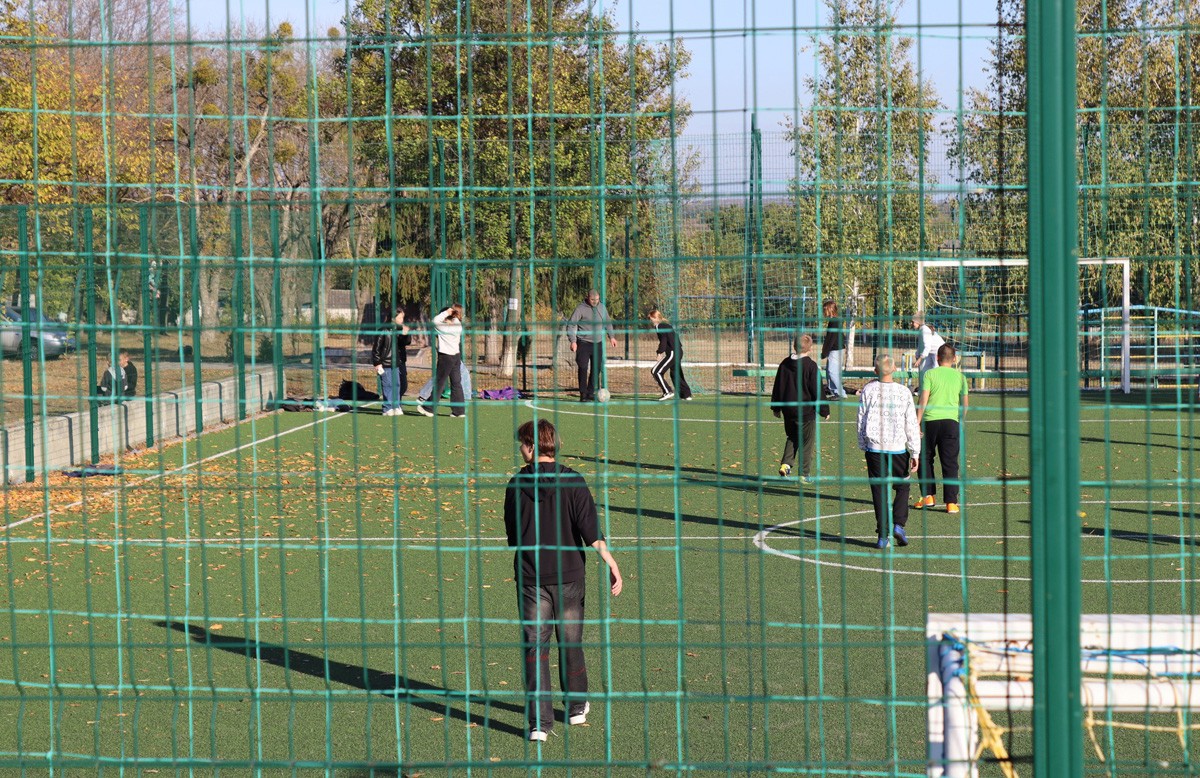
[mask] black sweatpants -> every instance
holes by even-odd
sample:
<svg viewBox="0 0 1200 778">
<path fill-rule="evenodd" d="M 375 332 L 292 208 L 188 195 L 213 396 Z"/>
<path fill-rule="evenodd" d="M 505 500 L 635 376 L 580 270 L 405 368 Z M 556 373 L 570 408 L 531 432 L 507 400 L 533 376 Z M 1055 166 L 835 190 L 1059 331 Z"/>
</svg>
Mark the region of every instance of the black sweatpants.
<svg viewBox="0 0 1200 778">
<path fill-rule="evenodd" d="M 678 389 L 678 396 L 682 399 L 687 399 L 691 397 L 692 393 L 684 375 L 682 367 L 682 352 L 669 351 L 659 355 L 659 359 L 652 369 L 652 374 L 660 388 L 661 392 L 665 395 L 673 391 L 667 377 L 673 377 Z"/>
<path fill-rule="evenodd" d="M 802 476 L 811 476 L 811 469 L 815 451 L 816 418 L 802 421 L 798 415 L 789 414 L 785 412 L 783 416 L 786 437 L 787 437 L 781 462 L 791 467 L 795 465 L 797 451 L 802 452 Z"/>
<path fill-rule="evenodd" d="M 907 452 L 897 453 L 868 452 L 865 454 L 876 522 L 876 533 L 879 538 L 890 534 L 890 527 L 887 520 L 886 492 L 889 482 L 895 492 L 891 508 L 891 523 L 904 528 L 908 519 L 910 486 L 908 478 L 910 457 Z"/>
<path fill-rule="evenodd" d="M 433 392 L 429 401 L 435 408 L 440 400 L 447 380 L 450 382 L 452 415 L 460 416 L 465 414 L 465 406 L 461 372 L 462 355 L 458 354 L 451 355 L 438 352 L 436 364 L 436 378 Z"/>
<path fill-rule="evenodd" d="M 944 500 L 947 503 L 959 503 L 959 482 L 960 426 L 959 421 L 952 419 L 924 421 L 924 434 L 919 474 L 923 496 L 936 495 L 937 483 L 934 474 L 934 455 L 936 451 L 941 463 Z"/>
<path fill-rule="evenodd" d="M 578 339 L 576 343 L 576 358 L 580 396 L 581 401 L 593 401 L 596 385 L 599 381 L 604 359 L 603 346 L 602 342 L 594 342 Z"/>
</svg>

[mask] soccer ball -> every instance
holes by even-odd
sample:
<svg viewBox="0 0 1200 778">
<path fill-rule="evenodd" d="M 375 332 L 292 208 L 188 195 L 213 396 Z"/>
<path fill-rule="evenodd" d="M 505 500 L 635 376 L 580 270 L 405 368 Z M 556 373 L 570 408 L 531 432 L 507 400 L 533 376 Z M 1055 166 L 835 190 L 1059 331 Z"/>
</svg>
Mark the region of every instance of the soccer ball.
<svg viewBox="0 0 1200 778">
<path fill-rule="evenodd" d="M 603 403 L 607 403 L 611 396 L 609 391 L 605 388 L 601 388 L 596 391 L 596 398 L 599 402 Z"/>
</svg>

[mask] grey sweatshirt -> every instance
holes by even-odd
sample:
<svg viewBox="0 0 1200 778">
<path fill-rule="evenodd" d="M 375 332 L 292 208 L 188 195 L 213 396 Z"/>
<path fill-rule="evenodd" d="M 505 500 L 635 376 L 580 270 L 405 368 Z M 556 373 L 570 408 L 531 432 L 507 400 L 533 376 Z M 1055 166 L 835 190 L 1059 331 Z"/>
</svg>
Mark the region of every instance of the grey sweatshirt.
<svg viewBox="0 0 1200 778">
<path fill-rule="evenodd" d="M 594 307 L 585 302 L 578 305 L 570 317 L 566 328 L 566 332 L 569 342 L 574 343 L 578 340 L 593 342 L 604 340 L 606 330 L 609 339 L 616 339 L 610 316 L 603 302 L 599 303 Z"/>
</svg>

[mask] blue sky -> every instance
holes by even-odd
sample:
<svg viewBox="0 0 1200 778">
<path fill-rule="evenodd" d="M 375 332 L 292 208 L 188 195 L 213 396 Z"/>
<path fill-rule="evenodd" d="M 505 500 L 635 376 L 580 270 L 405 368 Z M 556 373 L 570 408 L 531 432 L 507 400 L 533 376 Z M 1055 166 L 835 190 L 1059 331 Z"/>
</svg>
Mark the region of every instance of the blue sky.
<svg viewBox="0 0 1200 778">
<path fill-rule="evenodd" d="M 748 131 L 751 114 L 757 112 L 761 129 L 779 129 L 781 120 L 807 102 L 802 80 L 815 72 L 814 46 L 803 30 L 824 24 L 821 0 L 596 0 L 597 7 L 614 15 L 621 30 L 637 29 L 648 40 L 667 40 L 673 35 L 682 38 L 693 55 L 688 77 L 678 85 L 679 92 L 690 100 L 695 113 L 687 129 L 688 134 L 734 133 Z M 976 0 L 907 0 L 897 11 L 899 26 L 918 38 L 919 65 L 924 76 L 935 84 L 951 120 L 963 88 L 983 85 L 982 63 L 994 34 L 995 4 Z M 243 20 L 261 28 L 269 17 L 271 26 L 288 19 L 299 35 L 320 37 L 346 13 L 347 0 L 228 0 L 221 2 L 188 2 L 193 24 L 211 30 L 222 30 L 231 17 L 237 30 Z"/>
</svg>

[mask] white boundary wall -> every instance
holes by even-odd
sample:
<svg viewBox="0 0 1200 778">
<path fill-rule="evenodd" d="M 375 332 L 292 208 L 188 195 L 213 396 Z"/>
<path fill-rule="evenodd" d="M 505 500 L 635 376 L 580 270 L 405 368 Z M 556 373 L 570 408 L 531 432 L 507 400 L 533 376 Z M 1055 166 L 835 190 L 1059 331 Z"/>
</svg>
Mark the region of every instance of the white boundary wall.
<svg viewBox="0 0 1200 778">
<path fill-rule="evenodd" d="M 80 467 L 89 462 L 91 454 L 90 431 L 87 411 L 41 417 L 34 424 L 34 467 L 37 478 L 62 469 Z M 101 403 L 97 409 L 99 432 L 99 452 L 101 456 L 145 446 L 147 426 L 147 397 L 139 396 L 117 404 Z M 160 393 L 153 397 L 155 436 L 155 443 L 188 436 L 197 430 L 194 386 L 180 390 Z M 237 420 L 236 375 L 220 380 L 203 382 L 201 386 L 202 415 L 205 426 L 229 423 Z M 24 423 L 20 423 L 0 429 L 0 465 L 5 485 L 23 483 L 26 475 Z M 246 376 L 246 414 L 251 415 L 270 409 L 274 401 L 275 369 L 268 366 L 257 368 Z"/>
</svg>

